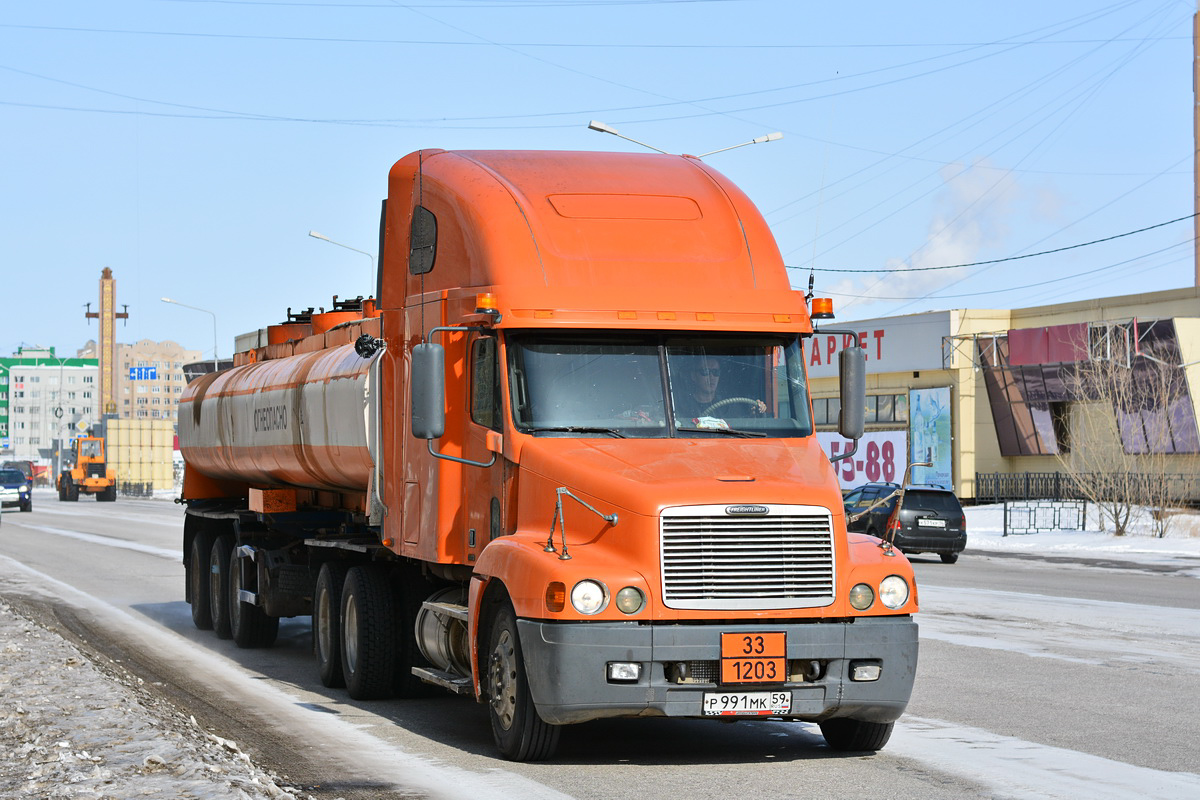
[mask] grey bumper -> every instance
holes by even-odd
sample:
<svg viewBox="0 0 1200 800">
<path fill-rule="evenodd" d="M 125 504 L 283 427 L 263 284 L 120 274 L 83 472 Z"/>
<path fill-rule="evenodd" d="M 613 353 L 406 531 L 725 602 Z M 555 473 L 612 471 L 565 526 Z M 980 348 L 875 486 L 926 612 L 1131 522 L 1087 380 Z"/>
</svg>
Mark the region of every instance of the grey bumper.
<svg viewBox="0 0 1200 800">
<path fill-rule="evenodd" d="M 878 617 L 831 623 L 727 625 L 640 625 L 636 623 L 547 623 L 519 619 L 518 626 L 531 693 L 542 719 L 558 725 L 606 717 L 629 716 L 700 717 L 705 692 L 790 691 L 792 696 L 790 718 L 818 721 L 838 716 L 885 723 L 900 718 L 910 698 L 917 662 L 918 641 L 917 624 L 909 617 Z M 680 683 L 668 678 L 667 665 L 677 662 L 715 662 L 720 663 L 720 633 L 785 631 L 788 661 L 819 661 L 824 667 L 818 679 L 766 685 L 701 683 Z M 612 683 L 607 678 L 608 662 L 640 662 L 642 674 L 636 683 Z M 850 662 L 877 662 L 882 668 L 878 681 L 851 681 Z"/>
</svg>

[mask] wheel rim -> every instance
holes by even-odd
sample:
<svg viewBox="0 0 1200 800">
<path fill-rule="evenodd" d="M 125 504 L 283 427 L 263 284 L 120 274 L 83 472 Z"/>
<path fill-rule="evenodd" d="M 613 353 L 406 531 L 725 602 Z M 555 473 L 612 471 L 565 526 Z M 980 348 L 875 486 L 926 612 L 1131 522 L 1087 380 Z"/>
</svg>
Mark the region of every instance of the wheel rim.
<svg viewBox="0 0 1200 800">
<path fill-rule="evenodd" d="M 516 651 L 510 630 L 503 630 L 498 639 L 489 664 L 489 682 L 491 690 L 491 708 L 502 729 L 508 730 L 512 727 L 516 706 Z"/>
<path fill-rule="evenodd" d="M 343 621 L 343 637 L 345 644 L 344 652 L 347 672 L 354 673 L 357 665 L 358 645 L 358 625 L 356 599 L 351 593 L 345 600 L 345 617 Z"/>
<path fill-rule="evenodd" d="M 219 562 L 218 548 L 214 544 L 213 548 L 210 552 L 209 567 L 209 587 L 210 597 L 216 598 L 220 598 L 220 572 L 221 566 Z"/>
<path fill-rule="evenodd" d="M 332 632 L 330 623 L 331 603 L 330 593 L 323 588 L 318 597 L 318 623 L 317 630 L 319 657 L 324 663 L 330 660 Z"/>
</svg>

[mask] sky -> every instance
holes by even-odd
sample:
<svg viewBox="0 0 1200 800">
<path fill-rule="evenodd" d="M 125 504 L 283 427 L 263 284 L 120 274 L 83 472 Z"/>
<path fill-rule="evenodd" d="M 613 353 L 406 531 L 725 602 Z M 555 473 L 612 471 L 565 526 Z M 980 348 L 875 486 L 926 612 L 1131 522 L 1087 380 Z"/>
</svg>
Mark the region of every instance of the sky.
<svg viewBox="0 0 1200 800">
<path fill-rule="evenodd" d="M 380 208 L 391 164 L 420 148 L 644 151 L 639 145 L 586 128 L 594 118 L 661 150 L 699 155 L 778 131 L 783 139 L 720 152 L 704 159 L 746 191 L 771 226 L 795 286 L 833 297 L 840 321 L 954 308 L 1016 308 L 1193 286 L 1192 2 L 1159 0 L 968 3 L 943 1 L 819 3 L 786 0 L 324 0 L 9 0 L 0 19 L 0 262 L 5 280 L 0 355 L 39 345 L 71 355 L 99 331 L 83 314 L 97 306 L 100 271 L 110 266 L 130 319 L 117 325 L 118 341 L 167 340 L 228 359 L 236 335 L 281 322 L 288 313 L 371 292 Z M 166 296 L 212 314 L 160 302 Z"/>
</svg>

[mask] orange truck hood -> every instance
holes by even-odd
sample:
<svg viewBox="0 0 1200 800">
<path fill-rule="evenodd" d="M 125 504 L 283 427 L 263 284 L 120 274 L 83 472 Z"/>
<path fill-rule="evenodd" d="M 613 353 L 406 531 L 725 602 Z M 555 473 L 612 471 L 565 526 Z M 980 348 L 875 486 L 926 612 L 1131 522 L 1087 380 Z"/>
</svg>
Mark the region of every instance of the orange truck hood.
<svg viewBox="0 0 1200 800">
<path fill-rule="evenodd" d="M 814 436 L 792 440 L 721 438 L 707 439 L 611 439 L 533 438 L 525 442 L 520 454 L 521 468 L 550 482 L 640 515 L 655 516 L 667 506 L 717 503 L 795 504 L 825 506 L 836 516 L 843 510 L 841 495 L 831 467 Z"/>
</svg>

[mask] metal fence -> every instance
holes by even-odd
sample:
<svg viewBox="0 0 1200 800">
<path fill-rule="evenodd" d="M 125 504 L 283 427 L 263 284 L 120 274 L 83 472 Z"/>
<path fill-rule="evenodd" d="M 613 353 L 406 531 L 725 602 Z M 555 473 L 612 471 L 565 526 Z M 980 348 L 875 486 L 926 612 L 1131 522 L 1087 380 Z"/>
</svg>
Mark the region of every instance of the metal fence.
<svg viewBox="0 0 1200 800">
<path fill-rule="evenodd" d="M 120 483 L 118 488 L 121 495 L 128 497 L 152 497 L 154 492 L 154 487 L 152 482 L 130 482 L 126 481 Z"/>
<path fill-rule="evenodd" d="M 1080 500 L 1087 499 L 1080 493 L 1071 477 L 1064 473 L 1050 472 L 1023 472 L 1019 473 L 976 473 L 975 503 L 995 503 L 1018 500 Z M 1145 497 L 1176 497 L 1184 504 L 1195 505 L 1200 502 L 1200 480 L 1192 474 L 1164 474 L 1082 473 L 1079 477 L 1093 487 L 1098 487 L 1101 497 L 1117 494 L 1117 489 L 1108 487 L 1119 487 L 1122 492 Z M 1155 484 L 1166 482 L 1168 490 L 1146 488 L 1141 492 L 1137 486 L 1138 481 Z"/>
<path fill-rule="evenodd" d="M 1080 531 L 1086 528 L 1087 501 L 1082 500 L 1019 500 L 1004 502 L 1004 521 L 1003 536 L 1059 531 Z"/>
</svg>

